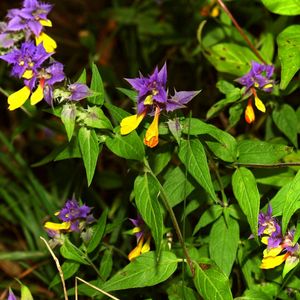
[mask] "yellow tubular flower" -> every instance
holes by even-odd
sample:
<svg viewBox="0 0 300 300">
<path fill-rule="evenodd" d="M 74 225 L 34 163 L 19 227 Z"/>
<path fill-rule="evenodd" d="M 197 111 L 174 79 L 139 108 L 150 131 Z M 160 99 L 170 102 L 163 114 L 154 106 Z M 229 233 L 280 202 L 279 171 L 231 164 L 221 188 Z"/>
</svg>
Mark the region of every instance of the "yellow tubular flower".
<svg viewBox="0 0 300 300">
<path fill-rule="evenodd" d="M 52 23 L 51 20 L 45 19 L 47 20 L 40 20 L 39 23 L 43 26 L 52 27 Z"/>
<path fill-rule="evenodd" d="M 41 81 L 37 88 L 32 94 L 30 98 L 30 101 L 31 105 L 34 105 L 41 101 L 44 97 L 43 90 L 43 85 Z"/>
<path fill-rule="evenodd" d="M 255 105 L 257 109 L 264 113 L 266 112 L 266 108 L 263 102 L 256 96 L 254 97 L 255 101 Z"/>
<path fill-rule="evenodd" d="M 137 257 L 142 253 L 141 251 L 143 247 L 144 237 L 141 237 L 139 241 L 137 246 L 128 254 L 128 258 L 130 261 Z"/>
<path fill-rule="evenodd" d="M 146 242 L 143 246 L 141 250 L 141 253 L 145 253 L 150 251 L 150 244 L 151 236 L 149 236 Z"/>
<path fill-rule="evenodd" d="M 158 126 L 160 112 L 160 108 L 158 107 L 156 107 L 155 115 L 153 121 L 147 130 L 146 133 L 144 140 L 144 144 L 151 148 L 155 147 L 158 144 L 159 140 L 158 135 L 159 137 Z"/>
<path fill-rule="evenodd" d="M 263 256 L 264 258 L 272 256 L 277 256 L 282 250 L 283 249 L 282 246 L 279 246 L 275 248 L 265 249 L 263 252 Z"/>
<path fill-rule="evenodd" d="M 254 110 L 253 108 L 251 99 L 249 99 L 248 102 L 245 112 L 245 119 L 248 124 L 251 124 L 255 119 L 255 115 Z"/>
<path fill-rule="evenodd" d="M 288 258 L 290 254 L 288 253 L 285 254 L 277 256 L 268 256 L 264 258 L 263 259 L 260 268 L 265 269 L 269 269 L 274 268 L 278 266 L 282 263 Z"/>
<path fill-rule="evenodd" d="M 64 231 L 68 231 L 70 229 L 71 223 L 69 222 L 57 223 L 51 222 L 47 222 L 44 224 L 44 228 L 49 230 L 58 231 L 56 232 Z"/>
<path fill-rule="evenodd" d="M 144 111 L 144 112 L 138 115 L 137 114 L 130 116 L 126 117 L 121 121 L 120 126 L 121 126 L 120 131 L 121 135 L 125 135 L 128 134 L 137 128 L 145 116 L 146 115 L 146 111 Z"/>
<path fill-rule="evenodd" d="M 54 51 L 57 47 L 57 45 L 54 39 L 53 39 L 49 36 L 43 32 L 39 35 L 39 36 L 35 38 L 36 40 L 36 45 L 40 45 L 38 44 L 43 43 L 43 45 L 46 51 L 47 52 L 49 53 L 54 52 Z"/>
<path fill-rule="evenodd" d="M 8 109 L 10 110 L 14 110 L 22 106 L 26 101 L 29 97 L 31 92 L 29 88 L 26 86 L 24 86 L 24 87 L 14 93 L 10 95 L 9 94 L 8 101 L 9 106 Z"/>
</svg>

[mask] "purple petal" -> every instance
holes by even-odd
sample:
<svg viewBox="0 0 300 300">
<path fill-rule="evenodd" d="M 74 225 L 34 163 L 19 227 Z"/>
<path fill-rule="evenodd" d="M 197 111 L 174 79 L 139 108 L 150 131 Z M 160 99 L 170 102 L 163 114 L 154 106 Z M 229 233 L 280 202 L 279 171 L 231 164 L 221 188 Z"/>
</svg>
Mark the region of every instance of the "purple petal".
<svg viewBox="0 0 300 300">
<path fill-rule="evenodd" d="M 167 78 L 167 70 L 166 61 L 163 66 L 159 72 L 157 76 L 158 81 L 164 86 L 166 86 Z"/>
<path fill-rule="evenodd" d="M 178 91 L 180 92 L 175 91 L 175 94 L 169 99 L 168 100 L 166 104 L 166 109 L 167 111 L 171 111 L 184 107 L 184 104 L 186 104 L 190 101 L 197 95 L 201 92 L 199 91 Z"/>
<path fill-rule="evenodd" d="M 9 290 L 9 294 L 7 300 L 17 300 L 12 290 L 10 288 Z"/>
<path fill-rule="evenodd" d="M 87 85 L 80 83 L 76 83 L 68 85 L 68 91 L 72 92 L 69 98 L 69 99 L 73 101 L 78 101 L 83 99 L 86 98 L 91 95 L 91 91 L 89 89 Z"/>
</svg>

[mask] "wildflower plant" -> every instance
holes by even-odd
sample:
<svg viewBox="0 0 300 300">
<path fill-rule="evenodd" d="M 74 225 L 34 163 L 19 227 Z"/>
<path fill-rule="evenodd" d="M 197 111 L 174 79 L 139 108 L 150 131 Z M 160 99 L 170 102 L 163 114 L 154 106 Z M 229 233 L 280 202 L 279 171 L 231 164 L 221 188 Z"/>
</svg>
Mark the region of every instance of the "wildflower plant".
<svg viewBox="0 0 300 300">
<path fill-rule="evenodd" d="M 2 231 L 0 243 L 5 252 L 0 257 L 12 260 L 14 268 L 5 268 L 0 280 L 8 299 L 16 299 L 10 288 L 23 299 L 70 299 L 73 295 L 88 299 L 104 298 L 121 299 L 298 299 L 300 294 L 299 269 L 299 224 L 300 158 L 298 146 L 299 120 L 300 26 L 295 22 L 300 13 L 298 0 L 277 1 L 273 0 L 231 2 L 220 0 L 194 1 L 129 1 L 99 2 L 81 1 L 78 7 L 71 1 L 65 4 L 32 0 L 23 0 L 18 8 L 10 7 L 0 24 L 0 93 L 4 95 L 1 123 L 0 187 Z M 20 293 L 11 278 L 22 278 Z M 0 7 L 9 7 L 10 3 L 1 2 Z M 17 244 L 10 236 L 8 232 L 16 236 Z"/>
</svg>

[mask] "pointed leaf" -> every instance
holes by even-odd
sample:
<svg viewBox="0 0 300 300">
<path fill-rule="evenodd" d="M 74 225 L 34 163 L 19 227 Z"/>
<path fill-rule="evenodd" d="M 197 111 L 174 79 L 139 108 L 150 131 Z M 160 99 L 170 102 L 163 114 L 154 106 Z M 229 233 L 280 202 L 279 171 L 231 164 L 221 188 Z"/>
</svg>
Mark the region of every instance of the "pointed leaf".
<svg viewBox="0 0 300 300">
<path fill-rule="evenodd" d="M 158 261 L 155 252 L 151 251 L 143 254 L 139 256 L 133 261 L 129 263 L 126 267 L 122 269 L 106 282 L 104 284 L 101 288 L 106 291 L 122 290 L 132 288 L 139 288 L 149 286 L 153 286 L 168 279 L 175 271 L 177 268 L 177 259 L 175 255 L 171 252 L 163 251 L 162 252 Z"/>
<path fill-rule="evenodd" d="M 179 150 L 179 157 L 189 172 L 194 178 L 208 193 L 212 199 L 216 200 L 216 197 L 213 186 L 209 170 L 206 155 L 203 146 L 199 140 L 183 140 L 182 138 Z"/>
<path fill-rule="evenodd" d="M 67 134 L 69 142 L 72 138 L 75 126 L 76 112 L 76 108 L 75 104 L 68 104 L 68 103 L 64 105 L 61 114 L 61 119 L 65 127 Z"/>
<path fill-rule="evenodd" d="M 252 232 L 255 235 L 257 235 L 258 227 L 258 218 L 260 202 L 260 196 L 257 187 L 254 175 L 251 172 L 251 171 L 243 167 L 237 169 L 234 173 L 232 179 L 232 185 L 234 194 L 238 202 L 241 209 L 246 216 Z"/>
<path fill-rule="evenodd" d="M 195 268 L 196 273 L 194 279 L 194 283 L 197 290 L 204 300 L 212 300 L 210 299 L 219 300 L 231 300 L 233 299 L 228 278 L 215 266 L 211 265 L 206 266 L 203 269 L 196 263 Z"/>
<path fill-rule="evenodd" d="M 92 76 L 90 89 L 94 92 L 97 93 L 95 94 L 97 95 L 88 97 L 88 101 L 93 104 L 102 106 L 101 105 L 104 103 L 104 89 L 102 79 L 97 66 L 93 62 L 92 67 Z"/>
<path fill-rule="evenodd" d="M 107 137 L 106 142 L 106 146 L 115 154 L 126 159 L 143 160 L 145 153 L 144 145 L 138 135 L 135 131 L 123 136 L 117 133 L 112 137 Z"/>
<path fill-rule="evenodd" d="M 89 129 L 85 127 L 81 127 L 79 130 L 78 135 L 78 141 L 83 160 L 86 172 L 87 179 L 88 185 L 90 185 L 94 175 L 97 163 L 99 152 L 99 148 L 97 136 L 94 130 Z"/>
<path fill-rule="evenodd" d="M 293 108 L 289 105 L 288 104 L 284 104 L 273 110 L 272 117 L 274 121 L 274 122 L 278 128 L 284 135 L 288 137 L 288 139 L 292 142 L 295 147 L 298 147 L 298 142 L 297 138 L 298 132 L 297 133 L 298 119 L 296 113 Z M 300 31 L 300 27 L 299 25 L 299 29 Z"/>
<path fill-rule="evenodd" d="M 134 184 L 135 201 L 139 212 L 143 219 L 150 229 L 156 245 L 157 252 L 159 253 L 161 245 L 163 234 L 163 219 L 162 212 L 158 200 L 159 188 L 158 184 L 154 178 L 149 174 L 145 173 L 145 174 L 137 177 Z"/>
<path fill-rule="evenodd" d="M 289 185 L 289 189 L 287 191 L 285 199 L 283 208 L 282 221 L 282 233 L 285 234 L 287 230 L 288 224 L 292 216 L 300 207 L 300 171 L 298 171 L 298 172 L 293 180 Z"/>
<path fill-rule="evenodd" d="M 107 216 L 108 212 L 106 209 L 102 214 L 97 223 L 98 224 L 92 227 L 93 233 L 91 239 L 88 244 L 87 249 L 87 253 L 89 253 L 95 250 L 99 245 L 102 239 L 103 235 L 105 231 Z"/>
<path fill-rule="evenodd" d="M 225 218 L 221 216 L 213 225 L 210 233 L 209 246 L 209 250 L 210 256 L 224 273 L 229 277 L 234 262 L 236 258 L 236 254 L 238 246 L 239 240 L 239 226 L 236 220 L 230 217 L 225 222 Z"/>
</svg>

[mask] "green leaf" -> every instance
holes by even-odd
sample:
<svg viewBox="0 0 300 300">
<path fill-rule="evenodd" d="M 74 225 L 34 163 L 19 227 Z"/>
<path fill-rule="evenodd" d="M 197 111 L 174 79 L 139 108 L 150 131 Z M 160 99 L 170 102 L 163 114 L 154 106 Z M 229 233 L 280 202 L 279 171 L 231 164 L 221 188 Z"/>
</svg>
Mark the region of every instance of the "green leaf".
<svg viewBox="0 0 300 300">
<path fill-rule="evenodd" d="M 86 111 L 78 113 L 79 117 L 79 121 L 81 121 L 88 127 L 90 127 L 100 129 L 107 129 L 112 130 L 113 128 L 110 121 L 105 115 L 101 108 L 96 106 L 92 106 L 94 107 L 89 107 Z"/>
<path fill-rule="evenodd" d="M 228 279 L 217 267 L 213 265 L 209 265 L 203 269 L 197 264 L 193 264 L 195 265 L 195 271 L 194 283 L 197 290 L 204 300 L 233 300 L 232 294 L 230 288 L 230 284 Z"/>
<path fill-rule="evenodd" d="M 275 163 L 287 155 L 292 152 L 292 148 L 285 145 L 275 144 L 270 143 L 262 141 L 254 140 L 243 140 L 238 142 L 238 147 L 237 147 L 239 155 L 238 159 L 238 163 L 269 164 Z"/>
<path fill-rule="evenodd" d="M 225 161 L 232 162 L 236 160 L 237 152 L 237 145 L 235 139 L 229 134 L 212 125 L 205 123 L 198 119 L 190 118 L 191 119 L 186 119 L 183 125 L 183 132 L 190 135 L 202 135 L 206 134 L 211 136 L 214 140 L 205 139 L 206 143 L 211 150 L 216 156 Z"/>
<path fill-rule="evenodd" d="M 170 200 L 170 204 L 172 208 L 184 200 L 194 189 L 194 187 L 186 177 L 186 175 L 182 170 L 180 167 L 177 167 L 167 174 L 165 178 L 166 180 L 163 186 L 165 192 Z"/>
<path fill-rule="evenodd" d="M 194 235 L 202 228 L 206 226 L 214 221 L 221 216 L 223 209 L 220 205 L 213 205 L 202 214 L 199 220 L 194 229 L 193 234 Z"/>
<path fill-rule="evenodd" d="M 300 68 L 300 25 L 291 25 L 283 30 L 277 37 L 278 49 L 278 56 L 280 60 L 281 64 L 281 77 L 280 88 L 285 89 L 293 77 Z M 281 4 L 285 5 L 286 0 Z M 299 2 L 298 4 L 300 9 Z"/>
<path fill-rule="evenodd" d="M 88 101 L 93 104 L 102 106 L 104 102 L 104 89 L 102 80 L 97 66 L 93 62 L 92 67 L 92 76 L 90 89 L 94 92 L 97 93 L 95 94 L 97 95 L 88 97 Z"/>
<path fill-rule="evenodd" d="M 108 250 L 105 250 L 101 260 L 100 269 L 99 271 L 102 279 L 105 280 L 110 276 L 112 270 L 113 264 L 113 254 L 111 250 L 107 249 Z"/>
<path fill-rule="evenodd" d="M 87 253 L 89 253 L 95 250 L 99 245 L 102 239 L 103 235 L 105 231 L 106 224 L 108 211 L 106 209 L 102 214 L 98 221 L 96 225 L 92 227 L 93 233 L 91 239 L 88 244 L 87 247 Z"/>
<path fill-rule="evenodd" d="M 86 172 L 88 186 L 90 185 L 94 175 L 97 163 L 99 152 L 99 148 L 97 136 L 94 130 L 89 129 L 85 127 L 81 127 L 79 130 L 78 135 L 78 141 L 83 160 Z"/>
<path fill-rule="evenodd" d="M 258 218 L 260 202 L 260 197 L 259 192 L 257 188 L 256 182 L 254 177 L 250 170 L 242 167 L 237 169 L 234 173 L 232 179 L 232 185 L 234 194 L 238 202 L 241 209 L 246 216 L 252 232 L 255 235 L 257 235 L 258 227 Z"/>
<path fill-rule="evenodd" d="M 250 62 L 257 59 L 253 52 L 247 47 L 236 44 L 230 43 L 221 43 L 213 46 L 204 50 L 203 53 L 210 62 L 217 70 L 217 71 L 231 74 L 235 76 L 241 76 L 245 74 L 251 69 Z"/>
<path fill-rule="evenodd" d="M 172 252 L 162 251 L 159 259 L 157 262 L 157 257 L 153 251 L 150 251 L 139 256 L 118 272 L 110 279 L 106 282 L 100 288 L 106 291 L 122 290 L 132 288 L 139 288 L 149 286 L 153 286 L 166 280 L 174 273 L 177 268 L 177 258 Z"/>
<path fill-rule="evenodd" d="M 120 123 L 124 117 L 130 116 L 130 114 L 126 111 L 121 108 L 118 107 L 108 103 L 105 103 L 104 105 L 108 110 L 111 115 L 116 121 L 116 122 Z"/>
<path fill-rule="evenodd" d="M 274 38 L 273 34 L 269 32 L 264 32 L 260 40 L 260 42 L 262 45 L 260 51 L 261 54 L 268 64 L 272 64 L 274 52 L 274 47 L 275 41 L 274 43 Z"/>
<path fill-rule="evenodd" d="M 84 68 L 82 72 L 76 82 L 79 83 L 87 84 L 86 83 L 86 69 Z"/>
<path fill-rule="evenodd" d="M 300 207 L 300 171 L 298 171 L 295 177 L 289 186 L 284 203 L 283 209 L 282 220 L 282 233 L 284 234 L 286 233 L 288 224 L 292 216 Z"/>
<path fill-rule="evenodd" d="M 72 138 L 75 126 L 76 112 L 76 106 L 77 105 L 68 103 L 64 105 L 61 114 L 61 119 L 65 127 L 67 134 L 69 142 Z"/>
<path fill-rule="evenodd" d="M 298 120 L 296 113 L 293 108 L 289 105 L 288 104 L 284 104 L 277 107 L 274 111 L 273 109 L 272 117 L 274 122 L 277 127 L 284 135 L 288 137 L 295 147 L 298 148 L 297 132 Z M 299 29 L 300 31 L 300 27 L 299 25 Z"/>
<path fill-rule="evenodd" d="M 60 248 L 60 252 L 63 257 L 72 261 L 78 262 L 78 263 L 87 265 L 89 264 L 85 259 L 81 250 L 79 249 L 66 238 L 64 241 L 63 245 Z"/>
<path fill-rule="evenodd" d="M 264 5 L 265 5 L 267 9 L 274 13 L 282 15 L 288 15 L 290 16 L 295 15 L 299 15 L 300 13 L 300 1 L 298 0 L 261 0 Z"/>
<path fill-rule="evenodd" d="M 135 103 L 137 102 L 137 99 L 138 93 L 134 90 L 122 88 L 117 88 L 117 90 L 118 90 L 124 94 Z"/>
<path fill-rule="evenodd" d="M 209 240 L 209 248 L 210 258 L 214 260 L 221 270 L 229 277 L 234 262 L 236 257 L 236 253 L 238 248 L 239 238 L 239 226 L 236 220 L 230 217 L 225 222 L 225 218 L 221 216 L 213 225 L 210 233 Z"/>
<path fill-rule="evenodd" d="M 159 187 L 156 179 L 152 177 L 152 175 L 145 173 L 146 174 L 137 177 L 134 184 L 135 203 L 136 203 L 138 210 L 146 224 L 147 224 L 151 231 L 151 235 L 153 236 L 156 246 L 157 253 L 161 252 L 160 251 L 161 243 L 163 235 L 163 219 L 162 212 L 158 200 L 159 191 Z"/>
<path fill-rule="evenodd" d="M 179 157 L 189 172 L 194 178 L 208 193 L 212 199 L 216 200 L 216 197 L 213 186 L 209 170 L 206 155 L 203 146 L 199 140 L 183 140 L 182 138 L 179 150 Z"/>
<path fill-rule="evenodd" d="M 80 266 L 80 263 L 72 261 L 65 261 L 61 266 L 62 271 L 64 275 L 64 280 L 66 280 L 70 278 L 75 274 L 76 274 Z M 56 274 L 49 286 L 49 290 L 50 289 L 61 282 L 61 279 L 59 275 L 60 274 Z"/>
<path fill-rule="evenodd" d="M 106 145 L 112 152 L 118 156 L 128 159 L 141 160 L 143 160 L 145 153 L 144 145 L 138 135 L 135 131 L 134 131 L 126 135 L 123 136 L 118 133 L 117 133 L 112 137 L 107 137 L 106 141 Z"/>
<path fill-rule="evenodd" d="M 77 139 L 73 138 L 67 145 L 64 145 L 63 150 L 61 150 L 59 154 L 55 157 L 54 161 L 56 161 L 73 158 L 78 158 L 82 157 L 81 154 Z"/>
</svg>

